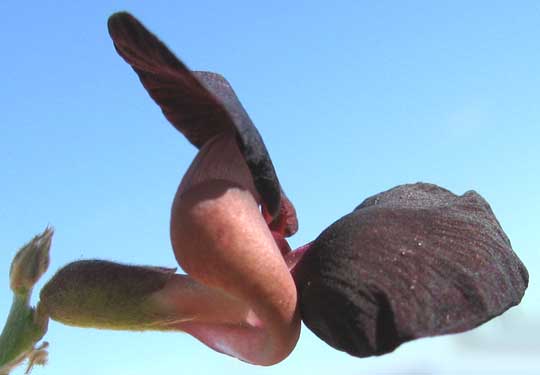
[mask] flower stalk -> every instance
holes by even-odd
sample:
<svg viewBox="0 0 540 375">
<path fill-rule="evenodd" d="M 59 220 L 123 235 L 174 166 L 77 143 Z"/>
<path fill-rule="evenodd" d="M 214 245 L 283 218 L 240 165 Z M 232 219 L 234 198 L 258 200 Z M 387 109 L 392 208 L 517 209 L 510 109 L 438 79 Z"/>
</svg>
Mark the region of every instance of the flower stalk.
<svg viewBox="0 0 540 375">
<path fill-rule="evenodd" d="M 30 371 L 34 364 L 45 364 L 48 352 L 44 349 L 49 345 L 45 342 L 36 348 L 38 341 L 42 339 L 47 330 L 49 316 L 43 308 L 30 306 L 30 300 L 33 287 L 39 279 L 47 270 L 49 263 L 49 253 L 53 232 L 53 228 L 46 228 L 43 233 L 35 237 L 18 251 L 13 260 L 10 271 L 10 286 L 13 292 L 13 302 L 5 325 L 0 336 L 0 375 L 5 375 L 23 362 L 28 359 L 29 363 L 26 373 Z"/>
</svg>

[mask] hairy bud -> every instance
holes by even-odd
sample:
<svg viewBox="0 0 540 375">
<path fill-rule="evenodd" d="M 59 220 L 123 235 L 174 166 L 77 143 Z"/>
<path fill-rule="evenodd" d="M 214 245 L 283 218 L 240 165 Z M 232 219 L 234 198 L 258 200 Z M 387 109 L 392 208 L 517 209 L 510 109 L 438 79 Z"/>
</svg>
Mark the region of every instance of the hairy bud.
<svg viewBox="0 0 540 375">
<path fill-rule="evenodd" d="M 14 293 L 19 294 L 24 294 L 28 293 L 39 279 L 46 271 L 49 265 L 50 258 L 49 253 L 54 230 L 48 226 L 42 234 L 36 236 L 28 243 L 21 248 L 15 256 L 12 262 L 10 272 L 10 286 Z"/>
</svg>

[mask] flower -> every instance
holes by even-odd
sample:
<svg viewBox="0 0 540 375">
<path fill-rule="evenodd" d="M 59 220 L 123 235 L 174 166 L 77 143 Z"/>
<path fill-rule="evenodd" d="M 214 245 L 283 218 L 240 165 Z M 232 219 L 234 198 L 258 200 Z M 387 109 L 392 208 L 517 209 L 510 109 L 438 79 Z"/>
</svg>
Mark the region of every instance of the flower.
<svg viewBox="0 0 540 375">
<path fill-rule="evenodd" d="M 528 283 L 527 271 L 516 255 L 486 201 L 473 191 L 459 197 L 438 186 L 420 183 L 400 186 L 367 199 L 351 213 L 336 221 L 311 243 L 291 252 L 286 239 L 298 230 L 295 208 L 284 193 L 263 140 L 227 81 L 220 75 L 208 72 L 192 72 L 155 36 L 130 14 L 122 12 L 112 15 L 107 26 L 116 50 L 133 69 L 150 95 L 161 108 L 165 116 L 199 151 L 178 187 L 171 211 L 171 240 L 177 261 L 188 274 L 180 275 L 159 268 L 119 265 L 97 260 L 72 263 L 61 270 L 43 289 L 41 297 L 52 318 L 69 324 L 122 329 L 168 329 L 186 331 L 215 350 L 254 364 L 270 365 L 285 359 L 297 343 L 301 320 L 323 340 L 333 347 L 359 357 L 384 354 L 411 339 L 468 330 L 500 314 L 521 300 Z"/>
</svg>

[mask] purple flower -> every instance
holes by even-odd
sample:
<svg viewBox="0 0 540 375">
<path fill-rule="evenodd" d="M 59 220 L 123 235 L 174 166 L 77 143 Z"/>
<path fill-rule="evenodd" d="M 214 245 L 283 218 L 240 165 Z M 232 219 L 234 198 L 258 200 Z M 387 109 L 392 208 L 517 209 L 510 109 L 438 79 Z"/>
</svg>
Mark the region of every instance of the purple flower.
<svg viewBox="0 0 540 375">
<path fill-rule="evenodd" d="M 333 347 L 359 357 L 388 353 L 405 341 L 421 337 L 465 331 L 479 325 L 520 302 L 528 283 L 528 275 L 486 201 L 473 191 L 459 197 L 438 186 L 421 183 L 399 186 L 367 199 L 351 213 L 336 221 L 311 243 L 292 252 L 286 239 L 298 230 L 295 209 L 284 193 L 262 139 L 228 82 L 216 73 L 192 72 L 170 52 L 168 48 L 131 15 L 121 12 L 109 18 L 109 31 L 117 51 L 134 70 L 150 95 L 161 108 L 166 118 L 200 151 L 180 183 L 171 211 L 171 239 L 176 259 L 188 275 L 179 275 L 170 270 L 122 265 L 101 261 L 77 261 L 62 269 L 44 289 L 41 296 L 52 318 L 71 324 L 121 329 L 168 329 L 185 331 L 216 350 L 255 364 L 270 365 L 283 360 L 293 349 L 299 337 L 300 319 L 320 338 Z"/>
</svg>

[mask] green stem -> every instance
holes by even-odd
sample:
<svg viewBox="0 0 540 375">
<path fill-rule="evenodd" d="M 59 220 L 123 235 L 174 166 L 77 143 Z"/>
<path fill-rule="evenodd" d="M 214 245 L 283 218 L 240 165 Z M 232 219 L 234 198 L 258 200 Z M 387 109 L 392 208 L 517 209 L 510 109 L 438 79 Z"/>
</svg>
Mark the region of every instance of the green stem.
<svg viewBox="0 0 540 375">
<path fill-rule="evenodd" d="M 49 251 L 53 232 L 52 228 L 47 228 L 42 234 L 35 237 L 18 251 L 12 262 L 10 270 L 10 286 L 14 294 L 12 305 L 5 325 L 0 336 L 0 375 L 7 374 L 24 360 L 29 359 L 29 371 L 34 363 L 43 363 L 46 359 L 45 343 L 43 347 L 35 348 L 36 343 L 46 334 L 49 317 L 45 309 L 41 307 L 35 309 L 30 306 L 30 299 L 33 287 L 49 265 Z"/>
<path fill-rule="evenodd" d="M 21 295 L 15 294 L 9 315 L 5 326 L 0 337 L 0 373 L 5 369 L 9 369 L 20 362 L 25 359 L 26 355 L 33 350 L 34 346 L 44 335 L 47 329 L 47 317 L 44 316 L 38 317 L 34 309 L 29 306 L 30 294 Z"/>
</svg>

